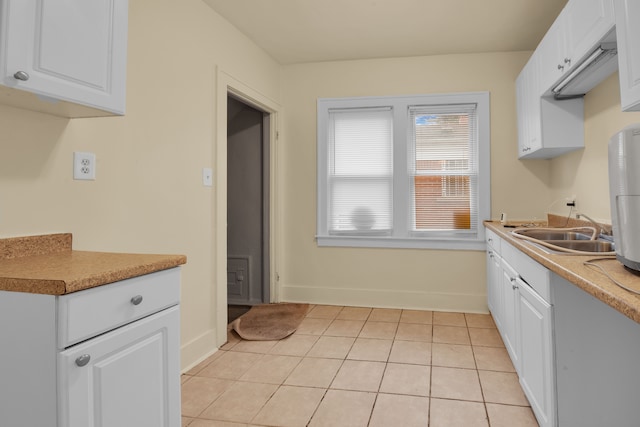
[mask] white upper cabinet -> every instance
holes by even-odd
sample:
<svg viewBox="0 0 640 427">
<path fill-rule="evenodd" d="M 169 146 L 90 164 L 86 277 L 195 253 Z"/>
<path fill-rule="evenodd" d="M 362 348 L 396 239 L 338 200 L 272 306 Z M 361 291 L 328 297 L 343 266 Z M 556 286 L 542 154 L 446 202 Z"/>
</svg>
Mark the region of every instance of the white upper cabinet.
<svg viewBox="0 0 640 427">
<path fill-rule="evenodd" d="M 621 95 L 621 102 L 623 111 L 640 111 L 640 27 L 637 22 L 640 18 L 640 3 L 636 0 L 615 0 L 616 29 L 618 50 L 619 72 Z"/>
<path fill-rule="evenodd" d="M 539 158 L 548 159 L 584 147 L 584 101 L 579 96 L 571 99 L 555 99 L 552 92 L 555 85 L 579 67 L 596 49 L 602 43 L 615 39 L 615 26 L 612 0 L 570 0 L 546 34 L 517 79 L 516 84 L 518 122 L 518 158 L 523 159 Z M 615 60 L 608 62 L 599 69 L 585 85 L 595 85 L 615 70 L 616 63 Z"/>
<path fill-rule="evenodd" d="M 541 148 L 540 104 L 540 96 L 538 92 L 538 73 L 537 64 L 538 56 L 533 55 L 518 77 L 516 81 L 518 129 L 518 135 L 519 157 L 525 156 L 531 152 L 535 152 Z"/>
<path fill-rule="evenodd" d="M 563 12 L 564 18 L 566 52 L 562 61 L 568 65 L 565 71 L 569 70 L 574 65 L 579 64 L 608 33 L 613 29 L 615 24 L 614 17 L 613 0 L 585 0 L 575 1 L 569 2 Z"/>
<path fill-rule="evenodd" d="M 541 96 L 552 87 L 553 84 L 563 76 L 566 67 L 564 66 L 565 48 L 565 39 L 563 30 L 561 27 L 562 21 L 559 17 L 552 25 L 547 32 L 534 53 L 539 59 L 539 85 L 533 95 Z"/>
<path fill-rule="evenodd" d="M 128 11 L 128 0 L 0 0 L 0 31 L 0 82 L 4 87 L 0 93 L 0 102 L 63 116 L 78 117 L 117 114 L 124 115 L 126 92 L 126 66 Z"/>
<path fill-rule="evenodd" d="M 551 158 L 584 147 L 583 102 L 581 98 L 558 101 L 543 96 L 540 87 L 540 68 L 538 51 L 536 51 L 518 77 L 516 84 L 518 131 L 518 159 L 528 159 Z"/>
<path fill-rule="evenodd" d="M 610 33 L 613 40 L 614 17 L 612 0 L 570 0 L 549 30 L 539 45 L 541 74 L 540 81 L 542 91 L 546 92 L 560 79 L 574 69 L 592 52 L 599 42 L 605 40 Z"/>
</svg>

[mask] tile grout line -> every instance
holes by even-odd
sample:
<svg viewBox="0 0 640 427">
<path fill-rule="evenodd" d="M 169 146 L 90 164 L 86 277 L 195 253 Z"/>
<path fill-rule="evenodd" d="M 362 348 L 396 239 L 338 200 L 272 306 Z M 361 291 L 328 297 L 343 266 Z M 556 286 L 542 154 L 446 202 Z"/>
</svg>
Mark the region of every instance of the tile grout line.
<svg viewBox="0 0 640 427">
<path fill-rule="evenodd" d="M 373 340 L 390 340 L 391 344 L 386 354 L 384 362 L 385 366 L 379 381 L 373 404 L 367 424 L 370 424 L 373 419 L 373 412 L 378 401 L 382 385 L 390 363 L 390 359 L 395 343 L 400 341 L 417 342 L 429 342 L 431 346 L 428 363 L 424 366 L 429 366 L 429 394 L 428 423 L 431 423 L 432 400 L 435 398 L 432 396 L 433 370 L 433 335 L 435 323 L 432 316 L 432 321 L 429 325 L 431 332 L 431 341 L 407 339 L 403 340 L 398 339 L 399 328 L 402 323 L 413 324 L 410 322 L 401 322 L 402 316 L 405 310 L 401 310 L 400 318 L 396 321 L 387 323 L 395 323 L 395 330 L 394 335 L 391 339 L 383 338 L 370 338 Z M 322 397 L 310 417 L 306 425 L 309 425 L 315 416 L 346 360 L 363 361 L 368 361 L 365 359 L 348 359 L 349 355 L 353 349 L 362 332 L 365 324 L 369 321 L 374 312 L 372 308 L 368 314 L 361 327 L 343 356 L 336 360 L 340 360 L 340 365 L 334 374 L 327 387 L 319 387 L 307 386 L 310 388 L 318 388 L 323 390 Z M 332 337 L 332 335 L 325 335 L 329 327 L 328 325 L 319 335 L 314 335 L 317 339 L 303 353 L 294 355 L 290 354 L 272 354 L 275 356 L 284 356 L 299 357 L 298 362 L 286 376 L 284 380 L 280 382 L 251 420 L 252 422 L 263 408 L 272 400 L 274 395 L 281 389 L 286 386 L 285 381 L 291 376 L 293 372 L 302 362 L 305 359 L 319 358 L 334 359 L 320 356 L 309 356 L 311 350 L 323 336 Z M 479 374 L 480 370 L 476 356 L 476 347 L 498 348 L 491 345 L 473 345 L 470 338 L 470 327 L 465 313 L 460 313 L 464 315 L 466 332 L 469 339 L 469 346 L 471 350 L 477 378 L 479 383 L 486 420 L 490 424 L 487 404 Z M 272 348 L 262 352 L 233 351 L 233 348 L 239 343 L 235 342 L 233 346 L 226 350 L 221 350 L 221 353 L 247 353 L 260 354 L 260 360 L 264 359 L 265 355 L 271 354 Z M 187 378 L 181 385 L 187 384 L 196 376 L 201 377 L 200 373 L 218 358 L 210 361 L 197 372 L 192 375 L 186 373 L 184 374 Z M 226 392 L 228 388 L 217 397 L 196 417 L 187 417 L 192 422 L 197 419 L 204 419 L 199 416 L 205 411 Z M 238 382 L 242 382 L 253 383 L 250 379 L 244 380 L 237 378 L 232 380 L 219 378 L 233 382 L 229 387 Z M 350 320 L 348 319 L 337 319 L 345 307 L 343 306 L 331 320 L 330 324 L 337 320 Z M 531 407 L 514 404 L 501 404 L 502 406 L 525 407 Z M 488 371 L 495 372 L 508 372 L 500 369 L 488 369 Z M 393 395 L 412 396 L 412 394 L 398 393 L 389 393 Z M 495 329 L 495 327 L 485 326 L 480 329 Z M 415 363 L 396 362 L 400 364 L 415 365 Z M 447 399 L 445 400 L 466 401 L 463 399 Z M 291 387 L 307 387 L 302 385 L 291 385 Z M 455 325 L 440 325 L 443 326 L 457 326 Z"/>
</svg>

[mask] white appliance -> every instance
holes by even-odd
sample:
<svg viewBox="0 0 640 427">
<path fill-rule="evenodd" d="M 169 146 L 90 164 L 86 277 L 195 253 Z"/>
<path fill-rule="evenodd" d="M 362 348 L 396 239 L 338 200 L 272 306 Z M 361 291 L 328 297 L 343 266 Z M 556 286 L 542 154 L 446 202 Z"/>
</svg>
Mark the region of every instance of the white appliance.
<svg viewBox="0 0 640 427">
<path fill-rule="evenodd" d="M 613 233 L 615 244 L 616 256 L 618 260 L 631 269 L 640 271 L 640 123 L 624 128 L 610 139 L 608 151 L 610 198 Z"/>
</svg>

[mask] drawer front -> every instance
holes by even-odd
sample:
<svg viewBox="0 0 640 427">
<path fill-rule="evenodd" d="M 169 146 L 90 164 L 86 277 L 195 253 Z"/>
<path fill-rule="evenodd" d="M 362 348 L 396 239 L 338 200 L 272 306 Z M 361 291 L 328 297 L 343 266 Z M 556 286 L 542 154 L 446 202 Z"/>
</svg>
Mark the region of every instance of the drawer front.
<svg viewBox="0 0 640 427">
<path fill-rule="evenodd" d="M 495 233 L 492 230 L 486 229 L 486 236 L 487 250 L 493 249 L 495 251 L 499 254 L 501 254 L 501 238 Z"/>
<path fill-rule="evenodd" d="M 73 293 L 59 297 L 58 304 L 58 324 L 59 332 L 58 347 L 62 349 L 156 312 L 179 303 L 180 291 L 180 267 L 161 271 Z"/>
<path fill-rule="evenodd" d="M 547 303 L 551 303 L 550 288 L 550 270 L 537 262 L 530 257 L 506 242 L 502 245 L 503 253 L 503 258 L 517 271 L 518 275 L 524 279 Z"/>
</svg>

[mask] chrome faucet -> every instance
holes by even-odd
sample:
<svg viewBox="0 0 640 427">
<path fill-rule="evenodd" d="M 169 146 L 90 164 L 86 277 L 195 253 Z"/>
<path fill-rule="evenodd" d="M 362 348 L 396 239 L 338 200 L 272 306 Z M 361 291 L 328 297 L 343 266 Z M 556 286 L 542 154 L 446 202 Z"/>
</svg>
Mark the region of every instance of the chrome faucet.
<svg viewBox="0 0 640 427">
<path fill-rule="evenodd" d="M 593 224 L 597 231 L 598 235 L 609 235 L 606 231 L 602 226 L 587 215 L 583 213 L 576 213 L 576 219 L 581 219 L 579 218 L 583 217 Z"/>
</svg>

